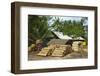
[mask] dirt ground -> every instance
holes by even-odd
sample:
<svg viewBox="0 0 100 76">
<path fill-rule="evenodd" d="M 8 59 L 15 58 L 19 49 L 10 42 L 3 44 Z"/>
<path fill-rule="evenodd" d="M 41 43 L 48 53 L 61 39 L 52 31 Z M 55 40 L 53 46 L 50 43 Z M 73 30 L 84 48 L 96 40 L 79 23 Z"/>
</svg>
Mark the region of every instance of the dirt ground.
<svg viewBox="0 0 100 76">
<path fill-rule="evenodd" d="M 77 59 L 84 58 L 88 58 L 88 54 L 87 51 L 79 52 L 73 52 L 62 57 L 55 57 L 49 56 L 43 57 L 45 56 L 40 56 L 36 55 L 40 52 L 38 51 L 32 51 L 34 52 L 29 52 L 28 55 L 28 59 L 29 61 L 34 60 L 50 60 L 51 58 L 51 60 L 64 59 Z"/>
</svg>

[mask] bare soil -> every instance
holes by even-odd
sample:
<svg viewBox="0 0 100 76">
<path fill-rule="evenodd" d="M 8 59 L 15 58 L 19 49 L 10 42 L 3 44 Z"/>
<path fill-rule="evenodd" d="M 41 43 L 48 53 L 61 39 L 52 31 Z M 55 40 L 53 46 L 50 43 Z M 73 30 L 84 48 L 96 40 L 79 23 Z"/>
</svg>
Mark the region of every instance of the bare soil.
<svg viewBox="0 0 100 76">
<path fill-rule="evenodd" d="M 46 56 L 40 56 L 36 55 L 40 52 L 38 51 L 31 51 L 33 52 L 29 52 L 28 55 L 28 60 L 31 60 L 29 61 L 34 60 L 51 60 L 64 59 L 79 59 L 88 58 L 88 54 L 87 51 L 77 52 L 73 52 L 62 57 L 58 57 Z"/>
</svg>

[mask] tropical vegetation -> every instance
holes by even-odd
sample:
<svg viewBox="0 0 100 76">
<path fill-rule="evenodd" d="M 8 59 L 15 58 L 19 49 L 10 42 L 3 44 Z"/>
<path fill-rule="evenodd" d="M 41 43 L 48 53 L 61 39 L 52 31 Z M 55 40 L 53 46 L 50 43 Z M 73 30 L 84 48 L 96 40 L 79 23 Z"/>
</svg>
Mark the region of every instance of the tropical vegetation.
<svg viewBox="0 0 100 76">
<path fill-rule="evenodd" d="M 82 26 L 85 20 L 86 20 L 88 19 L 83 17 L 80 21 L 72 20 L 61 20 L 60 17 L 50 16 L 43 16 L 33 15 L 29 15 L 28 18 L 28 37 L 29 45 L 36 42 L 38 40 L 40 40 L 45 41 L 43 40 L 49 37 L 53 36 L 51 32 L 51 28 L 52 29 L 56 31 L 62 32 L 63 34 L 68 35 L 74 37 L 85 36 L 85 33 L 84 26 Z"/>
</svg>

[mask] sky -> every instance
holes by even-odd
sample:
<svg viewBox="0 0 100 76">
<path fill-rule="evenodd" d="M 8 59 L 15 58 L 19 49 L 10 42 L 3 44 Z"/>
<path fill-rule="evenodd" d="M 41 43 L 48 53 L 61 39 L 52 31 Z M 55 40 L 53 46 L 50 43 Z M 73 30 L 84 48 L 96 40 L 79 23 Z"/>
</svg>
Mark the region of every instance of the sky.
<svg viewBox="0 0 100 76">
<path fill-rule="evenodd" d="M 60 19 L 62 21 L 69 20 L 74 21 L 72 20 L 78 21 L 82 21 L 80 20 L 84 17 L 76 16 L 50 16 L 53 18 L 49 21 L 50 25 L 53 24 L 54 21 L 52 21 L 56 18 L 55 17 Z M 88 21 L 87 22 L 86 20 L 85 25 L 88 25 Z"/>
<path fill-rule="evenodd" d="M 61 16 L 61 18 L 59 15 L 59 18 L 64 21 L 65 20 L 72 20 L 79 21 L 83 18 L 81 17 L 76 17 L 72 16 L 74 17 L 70 16 L 66 16 L 66 17 Z M 58 16 L 54 16 L 57 17 L 58 17 Z"/>
</svg>

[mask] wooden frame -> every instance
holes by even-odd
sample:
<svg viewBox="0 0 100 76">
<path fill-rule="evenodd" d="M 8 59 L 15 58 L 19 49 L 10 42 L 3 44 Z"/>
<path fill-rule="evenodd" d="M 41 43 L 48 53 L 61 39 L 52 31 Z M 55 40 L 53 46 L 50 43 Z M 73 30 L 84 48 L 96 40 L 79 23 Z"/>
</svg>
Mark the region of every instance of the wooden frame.
<svg viewBox="0 0 100 76">
<path fill-rule="evenodd" d="M 84 6 L 68 5 L 52 4 L 39 3 L 35 3 L 19 2 L 13 2 L 11 5 L 11 72 L 16 74 L 23 73 L 32 73 L 47 72 L 52 72 L 61 71 L 65 71 L 80 70 L 93 69 L 97 69 L 97 31 L 98 33 L 97 28 L 97 7 L 88 6 Z M 35 70 L 31 69 L 31 70 L 29 69 L 25 70 L 21 70 L 20 67 L 20 7 L 23 7 L 21 6 L 32 7 L 43 7 L 41 8 L 45 7 L 54 8 L 69 9 L 73 9 L 88 10 L 93 10 L 95 13 L 94 17 L 95 16 L 94 20 L 95 24 L 94 23 L 95 27 L 94 29 L 95 31 L 95 35 L 94 39 L 95 38 L 94 40 L 95 44 L 94 42 L 95 46 L 93 47 L 95 47 L 94 51 L 95 50 L 94 56 L 95 54 L 94 61 L 95 64 L 90 66 L 85 66 L 73 67 L 69 67 L 55 68 L 51 68 L 47 69 L 49 68 L 43 69 L 33 69 Z"/>
</svg>

